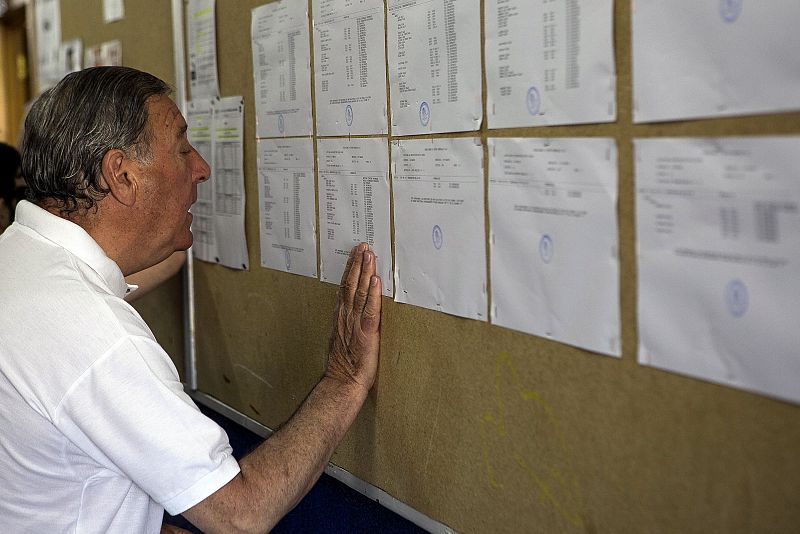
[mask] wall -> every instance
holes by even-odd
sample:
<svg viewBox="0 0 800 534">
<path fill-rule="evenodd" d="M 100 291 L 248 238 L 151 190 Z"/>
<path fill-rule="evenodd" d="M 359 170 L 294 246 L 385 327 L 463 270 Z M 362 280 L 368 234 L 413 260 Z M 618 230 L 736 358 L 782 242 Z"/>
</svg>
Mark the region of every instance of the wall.
<svg viewBox="0 0 800 534">
<path fill-rule="evenodd" d="M 618 82 L 618 121 L 610 124 L 491 131 L 492 136 L 606 136 L 615 138 L 619 148 L 619 224 L 623 358 L 617 360 L 542 339 L 384 299 L 382 357 L 379 379 L 357 422 L 333 457 L 333 462 L 459 532 L 705 532 L 790 531 L 800 524 L 800 459 L 800 409 L 786 403 L 637 365 L 636 288 L 632 138 L 652 136 L 701 136 L 800 133 L 800 113 L 634 126 L 631 117 L 630 3 L 620 0 L 615 7 L 615 41 Z M 258 216 L 253 84 L 249 30 L 251 9 L 263 1 L 217 2 L 217 30 L 221 95 L 245 96 L 245 171 L 250 272 L 243 272 L 196 262 L 199 388 L 273 429 L 288 418 L 322 373 L 336 289 L 331 285 L 258 267 Z M 479 134 L 485 144 L 488 131 L 484 125 Z"/>
</svg>

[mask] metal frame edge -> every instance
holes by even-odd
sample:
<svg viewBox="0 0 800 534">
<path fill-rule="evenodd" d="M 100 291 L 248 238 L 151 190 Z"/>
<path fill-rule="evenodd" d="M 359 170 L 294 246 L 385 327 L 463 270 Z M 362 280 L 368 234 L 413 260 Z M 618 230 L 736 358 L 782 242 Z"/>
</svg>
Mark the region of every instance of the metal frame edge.
<svg viewBox="0 0 800 534">
<path fill-rule="evenodd" d="M 183 269 L 183 316 L 184 338 L 184 372 L 186 383 L 189 389 L 193 391 L 197 389 L 196 351 L 195 324 L 195 305 L 193 261 L 193 252 L 191 247 L 187 252 L 187 259 Z M 175 82 L 175 100 L 179 108 L 186 115 L 187 99 L 184 37 L 184 0 L 171 0 L 172 25 L 173 33 L 173 54 Z"/>
</svg>

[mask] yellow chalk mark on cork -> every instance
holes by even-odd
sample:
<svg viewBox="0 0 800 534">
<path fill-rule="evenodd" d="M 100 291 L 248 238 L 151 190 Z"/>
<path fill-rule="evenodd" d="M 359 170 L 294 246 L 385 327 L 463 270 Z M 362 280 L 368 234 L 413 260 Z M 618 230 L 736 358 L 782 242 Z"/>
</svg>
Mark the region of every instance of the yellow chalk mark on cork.
<svg viewBox="0 0 800 534">
<path fill-rule="evenodd" d="M 569 450 L 558 420 L 552 408 L 537 392 L 525 388 L 512 360 L 506 352 L 499 354 L 495 360 L 494 379 L 494 410 L 483 414 L 480 419 L 480 433 L 483 456 L 489 487 L 502 490 L 504 481 L 519 473 L 498 473 L 493 464 L 493 460 L 499 460 L 502 450 L 512 449 L 510 457 L 529 481 L 537 494 L 539 502 L 543 505 L 550 504 L 564 520 L 577 527 L 582 527 L 584 522 L 580 513 L 582 506 L 581 492 L 574 474 L 566 474 L 552 462 L 533 464 L 521 453 L 521 444 L 511 436 L 507 427 L 507 410 L 506 399 L 523 403 L 522 410 L 529 410 L 555 438 L 555 448 L 563 463 L 568 466 Z M 491 438 L 507 440 L 506 447 L 490 447 Z M 509 379 L 504 381 L 504 371 Z M 537 436 L 530 438 L 536 440 Z"/>
</svg>

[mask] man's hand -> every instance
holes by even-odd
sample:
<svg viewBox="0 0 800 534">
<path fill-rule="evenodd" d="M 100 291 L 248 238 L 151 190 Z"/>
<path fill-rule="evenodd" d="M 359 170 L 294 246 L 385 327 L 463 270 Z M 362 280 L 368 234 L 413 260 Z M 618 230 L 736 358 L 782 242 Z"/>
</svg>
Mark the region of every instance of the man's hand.
<svg viewBox="0 0 800 534">
<path fill-rule="evenodd" d="M 377 371 L 380 348 L 381 282 L 380 277 L 376 275 L 376 259 L 374 253 L 369 251 L 367 243 L 361 243 L 352 249 L 342 279 L 338 295 L 334 326 L 330 339 L 326 376 L 345 382 L 354 383 L 367 391 L 372 387 Z"/>
<path fill-rule="evenodd" d="M 292 418 L 267 440 L 240 461 L 241 473 L 216 492 L 182 514 L 204 532 L 244 533 L 269 531 L 305 495 L 322 473 L 333 452 L 356 417 L 376 377 L 380 347 L 381 281 L 376 274 L 376 258 L 364 242 L 351 251 L 337 299 L 335 322 L 329 345 L 329 355 L 325 375 L 317 384 Z"/>
</svg>

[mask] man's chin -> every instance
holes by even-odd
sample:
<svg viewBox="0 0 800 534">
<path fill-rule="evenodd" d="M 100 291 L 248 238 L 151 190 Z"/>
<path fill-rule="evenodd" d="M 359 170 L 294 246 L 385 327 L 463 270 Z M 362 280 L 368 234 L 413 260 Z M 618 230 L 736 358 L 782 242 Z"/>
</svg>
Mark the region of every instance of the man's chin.
<svg viewBox="0 0 800 534">
<path fill-rule="evenodd" d="M 188 249 L 192 246 L 193 242 L 193 234 L 191 230 L 187 230 L 186 235 L 184 235 L 180 241 L 176 243 L 175 247 L 175 251 L 184 251 Z"/>
</svg>

